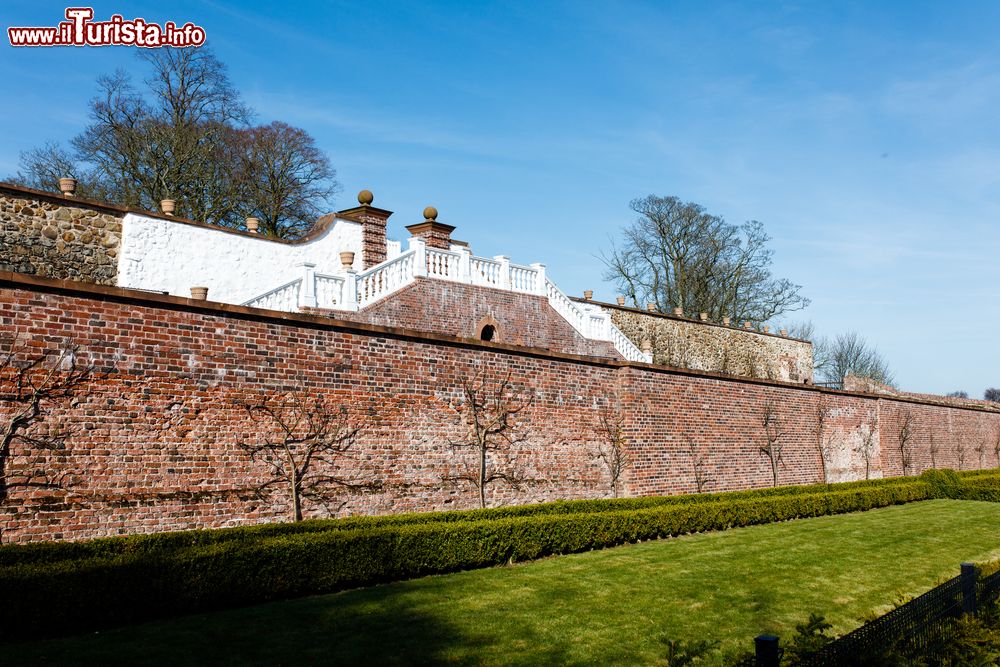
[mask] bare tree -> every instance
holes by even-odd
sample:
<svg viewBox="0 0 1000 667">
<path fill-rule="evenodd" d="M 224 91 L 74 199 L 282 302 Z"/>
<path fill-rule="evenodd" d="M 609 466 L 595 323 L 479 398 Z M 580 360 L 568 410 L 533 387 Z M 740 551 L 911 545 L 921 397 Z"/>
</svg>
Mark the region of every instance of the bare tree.
<svg viewBox="0 0 1000 667">
<path fill-rule="evenodd" d="M 826 438 L 826 426 L 831 414 L 832 410 L 825 395 L 821 394 L 817 402 L 815 410 L 816 436 L 817 449 L 820 459 L 823 484 L 828 482 L 828 468 L 831 462 L 832 454 L 830 450 L 830 445 Z"/>
<path fill-rule="evenodd" d="M 528 433 L 522 422 L 522 414 L 533 404 L 533 398 L 512 385 L 512 370 L 501 380 L 482 370 L 461 383 L 462 401 L 458 406 L 460 423 L 464 426 L 463 437 L 449 444 L 455 451 L 468 450 L 474 452 L 475 460 L 466 471 L 446 478 L 468 482 L 478 490 L 480 508 L 486 508 L 486 491 L 493 483 L 501 481 L 516 489 L 527 480 L 517 464 L 518 447 L 527 441 Z"/>
<path fill-rule="evenodd" d="M 632 461 L 628 451 L 628 441 L 625 431 L 625 414 L 617 400 L 614 405 L 604 407 L 600 412 L 596 429 L 599 437 L 598 453 L 608 470 L 611 488 L 614 498 L 620 497 L 620 483 L 623 473 L 631 466 Z"/>
<path fill-rule="evenodd" d="M 999 467 L 1000 465 L 1000 418 L 994 421 L 992 433 L 992 450 Z"/>
<path fill-rule="evenodd" d="M 250 437 L 252 441 L 240 440 L 237 444 L 251 460 L 265 464 L 270 476 L 256 488 L 262 495 L 272 487 L 281 485 L 286 489 L 290 506 L 290 519 L 295 522 L 303 519 L 303 500 L 308 499 L 322 506 L 331 516 L 344 505 L 332 506 L 334 489 L 344 489 L 350 492 L 374 491 L 382 485 L 378 480 L 343 476 L 336 474 L 344 458 L 349 457 L 360 433 L 369 426 L 375 414 L 372 407 L 363 415 L 352 414 L 346 406 L 330 406 L 321 399 L 293 391 L 277 399 L 262 397 L 255 401 L 239 403 L 259 430 Z"/>
<path fill-rule="evenodd" d="M 870 479 L 871 470 L 872 464 L 878 455 L 879 445 L 877 438 L 879 432 L 879 428 L 877 415 L 874 411 L 867 420 L 860 426 L 860 436 L 858 444 L 855 448 L 856 453 L 860 455 L 865 465 L 865 480 Z"/>
<path fill-rule="evenodd" d="M 689 435 L 684 438 L 692 467 L 692 471 L 695 482 L 697 493 L 703 493 L 708 485 L 714 480 L 708 469 L 708 459 L 707 455 L 694 441 Z"/>
<path fill-rule="evenodd" d="M 330 200 L 337 191 L 336 174 L 328 159 L 316 145 L 314 139 L 305 131 L 280 122 L 240 131 L 238 152 L 243 214 L 259 218 L 262 233 L 278 237 L 299 236 L 306 231 L 324 211 L 319 207 Z"/>
<path fill-rule="evenodd" d="M 934 429 L 931 428 L 928 435 L 929 441 L 928 449 L 931 459 L 932 468 L 937 468 L 937 456 L 942 448 L 935 436 Z"/>
<path fill-rule="evenodd" d="M 978 436 L 973 445 L 973 449 L 977 456 L 978 464 L 978 469 L 983 469 L 984 467 L 985 456 L 989 445 L 989 437 L 985 429 L 984 429 L 979 432 Z"/>
<path fill-rule="evenodd" d="M 63 451 L 73 430 L 50 420 L 55 409 L 67 405 L 84 391 L 93 373 L 93 366 L 79 362 L 79 349 L 71 344 L 60 351 L 46 350 L 39 352 L 10 337 L 0 341 L 0 502 L 6 501 L 10 489 L 26 487 L 51 488 L 65 486 L 70 475 L 68 471 L 57 472 L 47 469 L 41 457 L 32 453 Z M 12 465 L 17 460 L 21 465 Z"/>
<path fill-rule="evenodd" d="M 964 441 L 960 440 L 954 444 L 955 457 L 958 466 L 958 470 L 964 470 L 967 457 L 967 450 Z"/>
<path fill-rule="evenodd" d="M 817 381 L 840 388 L 846 375 L 852 375 L 870 379 L 885 385 L 892 386 L 894 382 L 893 375 L 886 361 L 880 352 L 856 332 L 850 332 L 836 336 L 833 340 L 821 337 L 814 340 L 814 365 Z"/>
<path fill-rule="evenodd" d="M 912 465 L 913 457 L 909 444 L 913 437 L 915 428 L 914 421 L 915 419 L 913 413 L 909 408 L 905 408 L 900 414 L 898 436 L 900 458 L 903 475 L 907 475 Z"/>
<path fill-rule="evenodd" d="M 945 395 L 948 398 L 969 399 L 969 395 L 967 391 L 961 390 L 956 390 L 958 391 L 952 391 Z"/>
<path fill-rule="evenodd" d="M 772 475 L 773 486 L 778 487 L 778 474 L 779 468 L 783 462 L 783 454 L 784 444 L 781 439 L 786 435 L 784 420 L 780 416 L 775 401 L 768 398 L 762 410 L 760 420 L 764 435 L 765 444 L 759 447 L 760 453 L 768 457 Z"/>
<path fill-rule="evenodd" d="M 776 279 L 771 272 L 773 251 L 768 246 L 770 239 L 760 222 L 750 221 L 741 226 L 726 223 L 721 217 L 708 214 L 700 205 L 682 202 L 676 197 L 649 196 L 631 201 L 629 206 L 639 217 L 624 229 L 620 247 L 613 247 L 602 256 L 607 268 L 606 275 L 636 306 L 653 301 L 663 313 L 678 305 L 688 312 L 705 312 L 716 322 L 729 315 L 734 321 L 748 320 L 763 322 L 783 313 L 804 308 L 810 302 L 799 294 L 800 287 L 785 279 Z"/>
<path fill-rule="evenodd" d="M 993 402 L 1000 403 L 1000 388 L 987 388 L 984 392 L 984 400 Z"/>
<path fill-rule="evenodd" d="M 264 233 L 285 237 L 302 233 L 337 191 L 336 174 L 309 134 L 279 122 L 255 127 L 250 124 L 253 115 L 229 80 L 225 67 L 206 47 L 195 49 L 142 49 L 138 57 L 146 62 L 150 73 L 140 90 L 124 71 L 98 78 L 98 95 L 90 102 L 88 126 L 70 142 L 71 151 L 52 143 L 21 154 L 21 168 L 14 180 L 38 188 L 56 188 L 59 177 L 72 176 L 78 180 L 78 194 L 154 211 L 162 199 L 176 199 L 178 214 L 214 224 L 239 227 L 250 214 L 262 219 Z"/>
</svg>

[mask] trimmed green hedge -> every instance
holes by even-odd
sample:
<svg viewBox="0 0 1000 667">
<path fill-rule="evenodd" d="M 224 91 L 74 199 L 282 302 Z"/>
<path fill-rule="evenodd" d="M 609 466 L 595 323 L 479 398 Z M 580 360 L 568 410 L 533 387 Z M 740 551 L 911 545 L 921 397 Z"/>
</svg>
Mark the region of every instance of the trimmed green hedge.
<svg viewBox="0 0 1000 667">
<path fill-rule="evenodd" d="M 483 517 L 483 512 L 463 520 L 399 522 L 399 516 L 371 521 L 373 525 L 267 536 L 262 528 L 227 532 L 229 540 L 176 542 L 162 536 L 118 540 L 141 548 L 54 562 L 24 562 L 0 567 L 0 637 L 9 640 L 87 630 L 163 616 L 326 592 L 426 575 L 482 567 L 683 534 L 863 510 L 932 498 L 932 487 L 924 481 L 909 480 L 845 486 L 831 491 L 765 493 L 592 512 L 538 512 L 531 514 Z M 222 531 L 198 531 L 190 536 Z"/>
<path fill-rule="evenodd" d="M 0 546 L 0 567 L 24 563 L 49 563 L 98 557 L 111 557 L 133 553 L 160 553 L 166 550 L 203 545 L 298 534 L 432 523 L 449 523 L 556 514 L 577 514 L 639 510 L 657 507 L 813 494 L 846 490 L 876 488 L 913 483 L 913 477 L 892 478 L 842 483 L 780 487 L 728 492 L 635 498 L 578 500 L 485 509 L 419 513 L 383 516 L 362 516 L 328 520 L 310 520 L 297 523 L 276 523 L 223 529 L 183 531 L 104 538 L 75 542 L 51 542 Z"/>
</svg>

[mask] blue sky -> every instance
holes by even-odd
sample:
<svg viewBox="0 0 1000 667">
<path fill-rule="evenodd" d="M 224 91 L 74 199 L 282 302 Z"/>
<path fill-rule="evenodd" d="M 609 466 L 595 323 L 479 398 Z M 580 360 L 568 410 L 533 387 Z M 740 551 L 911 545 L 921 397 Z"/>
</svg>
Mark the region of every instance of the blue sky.
<svg viewBox="0 0 1000 667">
<path fill-rule="evenodd" d="M 986 386 L 999 386 L 1000 274 L 1000 3 L 592 3 L 156 2 L 93 3 L 97 20 L 118 13 L 161 23 L 191 21 L 206 28 L 210 44 L 263 122 L 280 119 L 308 130 L 332 159 L 344 188 L 336 208 L 347 208 L 362 187 L 375 192 L 375 204 L 395 211 L 389 233 L 398 239 L 429 203 L 479 255 L 509 254 L 518 262 L 543 261 L 557 284 L 573 295 L 591 287 L 599 298 L 614 299 L 596 255 L 631 217 L 628 200 L 653 193 L 697 202 L 732 222 L 760 219 L 774 239 L 775 273 L 801 284 L 812 305 L 792 319 L 812 319 L 820 334 L 859 330 L 885 354 L 904 389 L 941 393 L 961 388 L 979 397 Z M 0 47 L 0 70 L 5 92 L 0 109 L 0 176 L 16 171 L 19 152 L 50 139 L 70 138 L 83 127 L 96 76 L 121 67 L 142 75 L 131 48 L 13 49 Z M 56 25 L 66 5 L 36 1 L 3 3 L 3 25 Z"/>
</svg>

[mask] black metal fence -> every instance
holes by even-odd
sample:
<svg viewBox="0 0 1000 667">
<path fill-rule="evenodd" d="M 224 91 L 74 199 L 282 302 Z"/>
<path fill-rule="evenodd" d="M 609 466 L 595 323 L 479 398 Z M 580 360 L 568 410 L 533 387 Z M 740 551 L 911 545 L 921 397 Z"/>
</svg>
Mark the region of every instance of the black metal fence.
<svg viewBox="0 0 1000 667">
<path fill-rule="evenodd" d="M 928 643 L 936 626 L 946 619 L 956 617 L 964 613 L 975 613 L 981 604 L 996 600 L 1000 593 L 1000 571 L 981 578 L 974 564 L 964 563 L 961 569 L 961 574 L 886 614 L 835 640 L 809 656 L 800 656 L 798 664 L 810 667 L 852 667 L 870 664 L 874 658 L 900 645 L 918 649 Z M 755 639 L 755 657 L 743 664 L 759 667 L 779 667 L 782 652 L 777 636 L 761 635 Z"/>
</svg>

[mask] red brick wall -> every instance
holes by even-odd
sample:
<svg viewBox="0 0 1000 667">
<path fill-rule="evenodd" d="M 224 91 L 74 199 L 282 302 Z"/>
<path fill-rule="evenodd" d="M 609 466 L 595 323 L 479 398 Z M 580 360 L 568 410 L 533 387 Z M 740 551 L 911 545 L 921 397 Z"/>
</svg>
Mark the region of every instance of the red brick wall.
<svg viewBox="0 0 1000 667">
<path fill-rule="evenodd" d="M 585 339 L 552 308 L 545 297 L 437 280 L 418 279 L 415 283 L 395 294 L 355 314 L 345 315 L 352 320 L 383 326 L 396 326 L 465 338 L 479 339 L 481 326 L 484 322 L 495 322 L 496 334 L 493 341 L 571 354 L 591 355 L 621 359 L 610 343 Z M 343 314 L 330 312 L 336 317 Z"/>
<path fill-rule="evenodd" d="M 822 396 L 837 408 L 829 424 L 848 440 L 878 403 L 895 408 L 895 402 L 804 387 L 679 372 L 614 361 L 496 345 L 290 314 L 266 314 L 241 307 L 202 305 L 186 300 L 0 274 L 0 326 L 41 348 L 56 349 L 70 341 L 101 370 L 72 403 L 56 407 L 48 421 L 73 429 L 64 452 L 40 453 L 39 467 L 66 473 L 71 483 L 61 489 L 13 489 L 0 510 L 0 539 L 5 542 L 86 537 L 286 520 L 287 504 L 283 493 L 257 498 L 253 489 L 266 478 L 262 466 L 251 463 L 236 443 L 257 436 L 260 426 L 250 422 L 238 402 L 297 389 L 361 411 L 372 405 L 376 418 L 334 472 L 349 478 L 379 480 L 380 490 L 358 494 L 342 490 L 333 495 L 333 512 L 339 515 L 475 507 L 475 488 L 449 480 L 463 465 L 449 445 L 460 433 L 455 405 L 463 381 L 484 370 L 496 376 L 511 375 L 515 384 L 534 395 L 534 403 L 523 415 L 527 438 L 517 455 L 520 472 L 530 480 L 517 490 L 498 484 L 489 497 L 491 505 L 610 495 L 609 477 L 597 453 L 596 420 L 600 407 L 619 401 L 627 414 L 626 429 L 635 463 L 624 484 L 627 494 L 678 493 L 694 490 L 687 436 L 703 447 L 714 490 L 770 485 L 770 472 L 760 451 L 760 413 L 769 398 L 778 404 L 787 435 L 779 483 L 807 483 L 821 478 L 811 412 Z M 1000 418 L 985 412 L 908 403 L 943 436 L 960 439 Z M 874 474 L 895 474 L 893 453 L 884 446 L 881 462 Z M 7 472 L 25 465 L 27 452 L 16 451 Z M 327 509 L 307 502 L 307 516 L 326 516 Z"/>
</svg>

